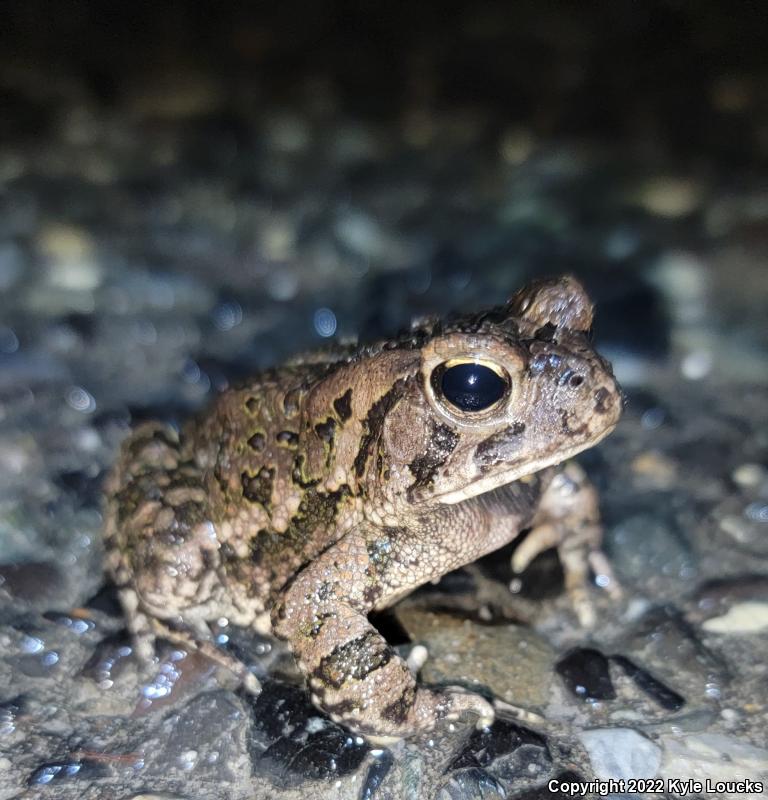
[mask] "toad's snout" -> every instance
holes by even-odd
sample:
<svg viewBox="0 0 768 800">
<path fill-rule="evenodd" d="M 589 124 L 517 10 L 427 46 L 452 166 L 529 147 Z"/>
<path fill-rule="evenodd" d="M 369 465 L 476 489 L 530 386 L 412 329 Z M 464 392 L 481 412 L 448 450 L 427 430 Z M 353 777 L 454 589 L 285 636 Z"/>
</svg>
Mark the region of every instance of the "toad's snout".
<svg viewBox="0 0 768 800">
<path fill-rule="evenodd" d="M 566 435 L 591 437 L 608 431 L 616 424 L 622 412 L 622 393 L 607 362 L 595 357 L 585 357 L 581 352 L 562 352 L 556 354 L 550 353 L 543 366 L 535 360 L 532 365 L 534 376 L 537 366 L 550 387 L 552 408 L 560 414 L 562 433 Z"/>
</svg>

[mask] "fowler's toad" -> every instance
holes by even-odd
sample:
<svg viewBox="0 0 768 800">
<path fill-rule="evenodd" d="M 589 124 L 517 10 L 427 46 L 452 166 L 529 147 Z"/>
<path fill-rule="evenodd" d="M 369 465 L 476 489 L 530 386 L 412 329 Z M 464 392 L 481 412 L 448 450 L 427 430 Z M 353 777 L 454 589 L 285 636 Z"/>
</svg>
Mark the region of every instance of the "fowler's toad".
<svg viewBox="0 0 768 800">
<path fill-rule="evenodd" d="M 560 469 L 555 465 L 598 442 L 615 427 L 622 407 L 621 395 L 608 363 L 592 349 L 587 334 L 592 324 L 592 306 L 582 287 L 571 277 L 535 283 L 515 294 L 506 305 L 468 316 L 419 323 L 399 338 L 334 354 L 299 359 L 222 393 L 208 411 L 186 425 L 181 434 L 162 424 L 143 424 L 128 438 L 108 482 L 106 525 L 108 561 L 140 653 L 150 658 L 155 635 L 171 633 L 212 652 L 208 622 L 222 617 L 287 640 L 308 683 L 316 706 L 358 733 L 402 737 L 469 709 L 489 721 L 494 709 L 477 694 L 424 688 L 368 621 L 367 613 L 391 605 L 413 589 L 506 544 L 527 528 L 533 529 L 515 553 L 513 567 L 520 571 L 541 550 L 557 546 L 566 576 L 566 587 L 583 622 L 589 623 L 588 568 L 610 573 L 600 550 L 601 533 L 595 493 L 575 464 Z"/>
</svg>

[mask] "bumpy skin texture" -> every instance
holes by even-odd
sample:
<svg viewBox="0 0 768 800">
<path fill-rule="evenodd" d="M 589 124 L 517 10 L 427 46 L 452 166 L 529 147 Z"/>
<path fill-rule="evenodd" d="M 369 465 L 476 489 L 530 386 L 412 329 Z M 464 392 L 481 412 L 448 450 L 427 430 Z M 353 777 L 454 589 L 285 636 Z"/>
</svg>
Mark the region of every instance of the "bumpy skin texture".
<svg viewBox="0 0 768 800">
<path fill-rule="evenodd" d="M 621 413 L 621 395 L 609 366 L 589 345 L 592 304 L 573 277 L 533 283 L 500 307 L 468 316 L 421 322 L 399 338 L 337 354 L 300 359 L 221 394 L 211 408 L 180 433 L 156 423 L 139 427 L 127 440 L 107 486 L 106 532 L 109 564 L 142 656 L 151 657 L 154 635 L 170 632 L 216 656 L 207 622 L 223 617 L 288 641 L 319 708 L 355 731 L 375 736 L 407 736 L 469 709 L 488 722 L 494 709 L 476 694 L 424 688 L 368 621 L 368 612 L 389 606 L 415 588 L 506 544 L 525 528 L 533 528 L 512 561 L 519 571 L 542 549 L 558 547 L 566 575 L 566 584 L 582 623 L 593 621 L 587 588 L 588 566 L 610 576 L 601 548 L 596 495 L 575 463 L 558 470 L 556 465 L 598 441 L 613 429 Z M 444 398 L 438 377 L 447 365 L 466 362 L 490 365 L 505 381 L 504 397 L 483 411 L 464 411 Z M 237 664 L 222 654 L 219 659 L 238 670 Z"/>
</svg>

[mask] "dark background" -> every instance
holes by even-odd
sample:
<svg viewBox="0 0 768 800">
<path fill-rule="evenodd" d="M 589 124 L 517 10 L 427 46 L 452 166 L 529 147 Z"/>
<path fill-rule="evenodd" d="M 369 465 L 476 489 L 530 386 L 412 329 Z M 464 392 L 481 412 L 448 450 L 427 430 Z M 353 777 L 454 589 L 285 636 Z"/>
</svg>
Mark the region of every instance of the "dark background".
<svg viewBox="0 0 768 800">
<path fill-rule="evenodd" d="M 573 271 L 597 300 L 597 340 L 628 391 L 646 391 L 653 380 L 731 387 L 768 380 L 767 274 L 768 216 L 768 73 L 766 12 L 762 4 L 669 2 L 440 4 L 292 2 L 268 4 L 4 2 L 0 35 L 0 386 L 12 405 L 4 420 L 12 438 L 40 420 L 57 432 L 85 421 L 119 420 L 89 468 L 95 480 L 131 420 L 158 415 L 178 420 L 231 381 L 297 351 L 328 344 L 328 336 L 386 336 L 420 314 L 499 303 L 529 278 Z"/>
<path fill-rule="evenodd" d="M 755 115 L 765 114 L 766 10 L 760 3 L 666 2 L 431 3 L 293 2 L 251 4 L 175 2 L 126 4 L 3 2 L 2 50 L 9 65 L 31 64 L 53 76 L 77 75 L 92 102 L 105 109 L 117 107 L 139 85 L 161 78 L 170 69 L 208 73 L 217 84 L 217 106 L 232 105 L 240 93 L 291 104 L 307 102 L 307 94 L 330 86 L 340 109 L 379 122 L 415 108 L 448 109 L 468 105 L 489 110 L 489 136 L 496 126 L 523 120 L 541 136 L 581 136 L 613 144 L 619 139 L 643 147 L 661 146 L 685 163 L 704 154 L 735 166 L 765 164 L 766 154 Z M 3 119 L 5 132 L 41 133 L 31 123 L 12 114 Z M 11 110 L 23 110 L 32 103 L 19 89 L 11 94 Z M 742 114 L 734 114 L 742 96 Z"/>
</svg>

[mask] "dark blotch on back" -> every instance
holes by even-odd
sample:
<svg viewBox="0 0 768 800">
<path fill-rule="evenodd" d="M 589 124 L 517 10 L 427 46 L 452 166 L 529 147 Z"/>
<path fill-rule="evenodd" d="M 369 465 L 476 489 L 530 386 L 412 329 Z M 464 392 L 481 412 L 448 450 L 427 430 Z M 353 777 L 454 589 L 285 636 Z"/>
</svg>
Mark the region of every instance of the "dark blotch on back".
<svg viewBox="0 0 768 800">
<path fill-rule="evenodd" d="M 352 393 L 352 389 L 350 388 L 342 395 L 334 400 L 333 405 L 339 419 L 342 423 L 348 420 L 352 414 L 351 405 Z"/>
<path fill-rule="evenodd" d="M 327 418 L 324 423 L 319 423 L 313 427 L 318 436 L 324 441 L 329 444 L 333 442 L 335 432 L 336 422 L 333 418 Z"/>
<path fill-rule="evenodd" d="M 302 388 L 300 387 L 289 391 L 287 391 L 283 399 L 283 410 L 286 417 L 291 418 L 297 415 L 299 411 L 301 399 L 303 392 Z"/>
<path fill-rule="evenodd" d="M 251 557 L 254 561 L 277 562 L 281 563 L 288 559 L 294 560 L 299 565 L 308 563 L 326 546 L 333 540 L 339 507 L 350 494 L 349 486 L 344 484 L 336 492 L 317 492 L 312 487 L 308 487 L 295 514 L 291 517 L 287 530 L 280 532 L 270 530 L 260 531 L 251 547 Z M 322 600 L 325 594 L 325 600 L 333 594 L 333 585 L 324 581 L 317 590 L 318 598 Z M 278 582 L 271 586 L 270 595 L 272 603 L 284 591 L 293 579 L 283 586 Z M 298 566 L 293 578 L 300 571 Z"/>
<path fill-rule="evenodd" d="M 241 475 L 241 481 L 244 498 L 251 502 L 257 502 L 261 504 L 266 508 L 270 505 L 275 469 L 263 467 L 256 475 L 251 475 L 245 471 Z"/>
<path fill-rule="evenodd" d="M 265 444 L 266 440 L 264 434 L 259 431 L 251 436 L 248 440 L 248 444 L 254 451 L 259 452 L 263 451 Z"/>
<path fill-rule="evenodd" d="M 416 479 L 412 487 L 422 487 L 428 485 L 433 479 L 435 472 L 443 465 L 458 443 L 459 437 L 450 427 L 430 421 L 430 428 L 429 441 L 426 452 L 415 459 L 409 465 L 409 469 Z"/>
<path fill-rule="evenodd" d="M 361 445 L 354 461 L 355 474 L 359 479 L 364 474 L 368 459 L 373 451 L 375 444 L 379 439 L 385 418 L 394 405 L 406 392 L 409 379 L 398 379 L 393 385 L 391 389 L 372 405 L 363 423 L 364 434 L 361 440 Z"/>
<path fill-rule="evenodd" d="M 516 421 L 512 426 L 492 435 L 479 444 L 475 453 L 474 460 L 480 467 L 488 467 L 500 463 L 512 460 L 519 450 L 521 442 L 521 436 L 525 430 L 525 424 Z"/>
<path fill-rule="evenodd" d="M 287 446 L 291 447 L 295 446 L 298 442 L 298 435 L 296 432 L 288 430 L 282 430 L 277 434 L 276 438 L 278 442 Z"/>
</svg>

